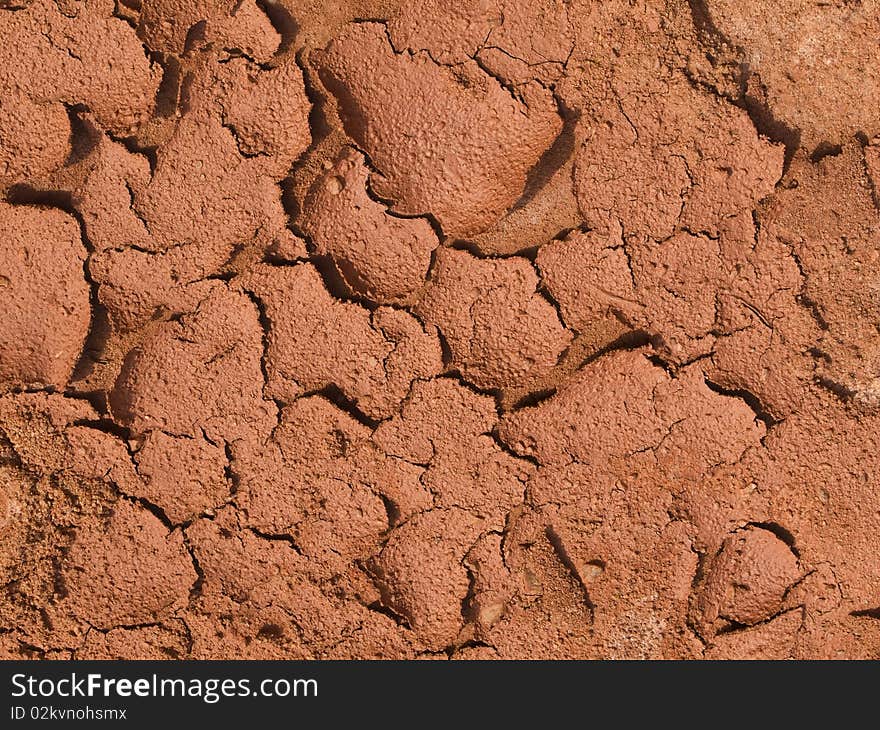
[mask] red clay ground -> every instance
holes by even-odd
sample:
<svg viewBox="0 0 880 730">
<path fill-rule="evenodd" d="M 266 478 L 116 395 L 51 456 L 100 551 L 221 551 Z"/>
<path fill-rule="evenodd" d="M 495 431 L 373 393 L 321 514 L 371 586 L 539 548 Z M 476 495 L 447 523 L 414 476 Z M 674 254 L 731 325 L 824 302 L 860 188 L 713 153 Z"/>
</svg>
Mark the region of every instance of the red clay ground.
<svg viewBox="0 0 880 730">
<path fill-rule="evenodd" d="M 880 647 L 880 2 L 677 0 L 385 0 L 0 0 L 0 656 L 11 658 L 878 658 Z"/>
</svg>

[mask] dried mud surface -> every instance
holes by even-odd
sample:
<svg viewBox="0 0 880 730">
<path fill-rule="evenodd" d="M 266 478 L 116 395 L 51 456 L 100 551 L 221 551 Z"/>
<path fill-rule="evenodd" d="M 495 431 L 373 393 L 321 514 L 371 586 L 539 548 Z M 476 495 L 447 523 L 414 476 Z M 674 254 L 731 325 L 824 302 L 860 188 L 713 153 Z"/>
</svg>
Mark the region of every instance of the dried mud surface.
<svg viewBox="0 0 880 730">
<path fill-rule="evenodd" d="M 0 656 L 8 658 L 878 658 L 880 652 L 880 2 L 677 0 L 329 0 L 0 0 Z"/>
</svg>

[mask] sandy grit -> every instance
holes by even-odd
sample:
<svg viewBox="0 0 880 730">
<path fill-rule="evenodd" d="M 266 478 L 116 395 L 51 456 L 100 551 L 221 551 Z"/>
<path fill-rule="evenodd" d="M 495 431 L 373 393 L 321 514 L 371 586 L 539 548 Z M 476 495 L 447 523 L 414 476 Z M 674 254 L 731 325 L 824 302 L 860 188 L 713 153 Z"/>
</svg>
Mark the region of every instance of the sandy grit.
<svg viewBox="0 0 880 730">
<path fill-rule="evenodd" d="M 880 643 L 880 2 L 725 0 L 331 0 L 0 0 L 0 656 L 7 658 L 878 658 Z"/>
</svg>

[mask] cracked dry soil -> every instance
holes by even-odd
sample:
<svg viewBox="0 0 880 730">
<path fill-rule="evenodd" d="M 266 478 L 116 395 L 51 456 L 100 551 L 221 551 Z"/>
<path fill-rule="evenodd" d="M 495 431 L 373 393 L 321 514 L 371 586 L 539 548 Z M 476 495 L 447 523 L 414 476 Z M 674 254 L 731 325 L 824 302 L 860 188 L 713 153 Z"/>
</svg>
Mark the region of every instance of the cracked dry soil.
<svg viewBox="0 0 880 730">
<path fill-rule="evenodd" d="M 880 2 L 784 0 L 769 10 L 757 0 L 328 0 L 0 0 L 0 656 L 11 658 L 875 658 L 880 656 L 880 50 Z"/>
</svg>

